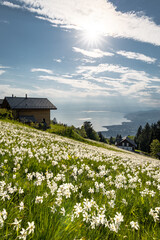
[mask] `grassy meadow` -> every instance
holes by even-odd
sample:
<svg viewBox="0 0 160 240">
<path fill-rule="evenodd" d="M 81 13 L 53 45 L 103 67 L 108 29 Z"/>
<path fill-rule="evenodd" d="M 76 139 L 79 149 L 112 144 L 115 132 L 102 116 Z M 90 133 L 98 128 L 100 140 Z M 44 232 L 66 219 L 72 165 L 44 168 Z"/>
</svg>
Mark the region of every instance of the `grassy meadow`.
<svg viewBox="0 0 160 240">
<path fill-rule="evenodd" d="M 137 240 L 160 239 L 160 162 L 156 160 L 123 151 L 116 151 L 87 144 L 62 137 L 20 125 L 2 121 L 0 121 L 0 239 L 15 240 L 15 239 L 52 240 L 91 240 L 120 239 Z"/>
</svg>

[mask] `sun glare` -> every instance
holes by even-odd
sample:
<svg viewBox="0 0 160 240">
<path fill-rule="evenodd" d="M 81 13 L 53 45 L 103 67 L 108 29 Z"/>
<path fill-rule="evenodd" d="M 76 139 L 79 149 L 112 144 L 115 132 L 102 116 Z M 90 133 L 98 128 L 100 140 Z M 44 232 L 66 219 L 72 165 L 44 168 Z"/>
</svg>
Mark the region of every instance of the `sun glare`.
<svg viewBox="0 0 160 240">
<path fill-rule="evenodd" d="M 95 24 L 87 24 L 85 27 L 85 28 L 82 35 L 83 41 L 89 45 L 95 46 L 99 45 L 102 41 L 103 37 L 102 39 L 102 33 L 100 28 L 97 28 L 99 27 Z"/>
</svg>

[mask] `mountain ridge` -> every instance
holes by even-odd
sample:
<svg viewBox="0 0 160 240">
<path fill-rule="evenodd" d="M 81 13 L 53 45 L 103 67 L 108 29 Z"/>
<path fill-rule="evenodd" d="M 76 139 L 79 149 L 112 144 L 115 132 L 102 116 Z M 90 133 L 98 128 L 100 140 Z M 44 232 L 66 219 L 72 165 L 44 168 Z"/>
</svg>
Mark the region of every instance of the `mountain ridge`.
<svg viewBox="0 0 160 240">
<path fill-rule="evenodd" d="M 122 122 L 122 124 L 121 125 L 117 125 L 103 126 L 105 128 L 109 130 L 107 131 L 101 131 L 101 132 L 104 136 L 105 137 L 114 137 L 118 134 L 121 134 L 123 138 L 123 136 L 130 135 L 134 136 L 136 133 L 140 125 L 143 127 L 147 122 L 150 124 L 156 123 L 159 119 L 160 121 L 160 111 L 159 109 L 157 110 L 140 111 L 128 113 L 124 116 L 127 120 L 130 120 L 130 122 Z"/>
</svg>

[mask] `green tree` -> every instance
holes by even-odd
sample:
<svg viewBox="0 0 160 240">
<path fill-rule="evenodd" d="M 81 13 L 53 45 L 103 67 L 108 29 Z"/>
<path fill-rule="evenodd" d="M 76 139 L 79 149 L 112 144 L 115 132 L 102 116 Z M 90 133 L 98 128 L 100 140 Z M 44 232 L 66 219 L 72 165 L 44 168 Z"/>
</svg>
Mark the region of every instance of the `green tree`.
<svg viewBox="0 0 160 240">
<path fill-rule="evenodd" d="M 109 140 L 110 145 L 111 144 L 115 144 L 115 141 L 113 137 L 111 136 Z"/>
<path fill-rule="evenodd" d="M 95 130 L 94 130 L 91 122 L 89 121 L 85 121 L 83 124 L 85 130 L 88 138 L 94 140 L 99 141 L 99 137 Z"/>
<path fill-rule="evenodd" d="M 154 157 L 158 158 L 158 157 L 157 153 L 160 153 L 160 142 L 156 139 L 154 139 L 151 144 L 150 147 L 151 151 L 151 155 Z"/>
<path fill-rule="evenodd" d="M 140 148 L 140 137 L 142 133 L 142 127 L 140 124 L 140 127 L 139 127 L 135 136 L 134 140 L 138 147 L 139 150 Z"/>
<path fill-rule="evenodd" d="M 151 136 L 151 132 L 152 134 L 151 128 L 149 124 L 150 123 L 146 123 L 145 127 L 142 129 L 142 133 L 140 135 L 138 139 L 139 139 L 138 145 L 139 143 L 139 149 L 145 152 L 148 152 L 149 154 L 150 150 L 150 145 L 152 141 Z"/>
<path fill-rule="evenodd" d="M 79 130 L 80 135 L 84 138 L 87 138 L 87 136 L 84 126 L 81 126 L 81 128 Z"/>
<path fill-rule="evenodd" d="M 101 132 L 98 132 L 99 138 L 100 140 L 98 141 L 106 143 L 106 139 L 105 138 Z"/>
<path fill-rule="evenodd" d="M 156 136 L 159 141 L 160 141 L 160 119 L 157 123 L 157 127 Z"/>
<path fill-rule="evenodd" d="M 122 140 L 122 136 L 118 134 L 117 134 L 115 142 L 118 143 Z"/>
<path fill-rule="evenodd" d="M 149 153 L 151 151 L 150 147 L 153 140 L 156 139 L 160 141 L 160 121 L 158 121 L 158 122 L 151 125 L 151 126 L 147 123 L 143 129 L 142 126 L 139 127 L 135 137 L 134 140 L 137 145 L 138 149 Z"/>
</svg>

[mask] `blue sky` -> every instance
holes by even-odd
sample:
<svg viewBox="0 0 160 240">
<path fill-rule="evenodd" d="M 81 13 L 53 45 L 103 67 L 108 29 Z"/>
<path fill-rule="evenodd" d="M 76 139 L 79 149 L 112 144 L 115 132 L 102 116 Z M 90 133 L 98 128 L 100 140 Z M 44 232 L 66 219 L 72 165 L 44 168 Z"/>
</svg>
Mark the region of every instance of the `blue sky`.
<svg viewBox="0 0 160 240">
<path fill-rule="evenodd" d="M 160 9 L 160 0 L 138 0 L 133 1 L 123 0 L 114 0 L 110 1 L 102 0 L 70 0 L 66 1 L 60 0 L 22 0 L 6 1 L 0 0 L 0 98 L 13 94 L 17 96 L 23 96 L 27 93 L 31 97 L 46 97 L 54 103 L 58 109 L 53 115 L 57 117 L 57 120 L 65 123 L 78 125 L 82 124 L 84 120 L 89 120 L 95 124 L 97 130 L 96 122 L 100 121 L 102 126 L 123 121 L 123 114 L 114 114 L 117 112 L 121 113 L 159 108 L 160 96 L 160 21 L 159 13 Z"/>
</svg>

